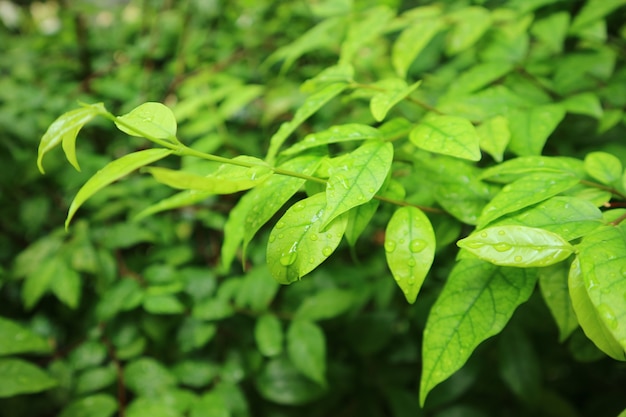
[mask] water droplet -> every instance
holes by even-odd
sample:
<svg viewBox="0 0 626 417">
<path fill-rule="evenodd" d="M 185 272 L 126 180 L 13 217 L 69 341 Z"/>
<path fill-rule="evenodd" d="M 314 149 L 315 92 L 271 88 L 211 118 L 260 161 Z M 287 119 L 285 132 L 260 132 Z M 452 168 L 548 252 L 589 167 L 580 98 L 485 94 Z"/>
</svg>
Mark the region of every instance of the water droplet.
<svg viewBox="0 0 626 417">
<path fill-rule="evenodd" d="M 276 236 L 274 235 L 270 235 L 269 240 L 270 243 L 274 242 L 276 240 Z"/>
<path fill-rule="evenodd" d="M 284 238 L 284 234 L 283 233 L 279 233 L 277 236 L 278 239 L 282 239 Z"/>
<path fill-rule="evenodd" d="M 511 249 L 511 245 L 505 242 L 501 242 L 494 245 L 495 250 L 499 252 L 505 252 Z"/>
<path fill-rule="evenodd" d="M 315 258 L 311 257 L 309 259 L 309 263 L 312 264 L 316 263 L 315 262 Z"/>
<path fill-rule="evenodd" d="M 322 250 L 322 254 L 327 257 L 331 255 L 333 251 L 334 250 L 330 247 L 324 247 Z"/>
<path fill-rule="evenodd" d="M 410 243 L 409 248 L 411 252 L 416 253 L 423 251 L 427 246 L 427 242 L 421 239 L 413 239 Z"/>
<path fill-rule="evenodd" d="M 333 235 L 332 237 L 332 233 L 327 233 L 326 236 L 327 239 L 332 239 Z"/>
<path fill-rule="evenodd" d="M 415 284 L 415 279 L 414 277 L 410 277 L 407 281 L 407 284 L 410 286 L 414 286 Z"/>
<path fill-rule="evenodd" d="M 520 255 L 514 257 L 515 262 L 521 262 L 523 260 L 522 256 L 518 256 Z"/>
<path fill-rule="evenodd" d="M 299 202 L 293 206 L 294 211 L 300 211 L 305 208 L 305 204 L 301 202 Z"/>
<path fill-rule="evenodd" d="M 481 232 L 480 235 L 482 238 L 487 238 L 488 236 L 487 232 Z"/>
<path fill-rule="evenodd" d="M 284 266 L 289 266 L 293 264 L 296 260 L 297 256 L 297 252 L 295 251 L 291 251 L 286 254 L 284 254 L 280 257 L 279 262 Z"/>
<path fill-rule="evenodd" d="M 389 241 L 385 241 L 384 246 L 386 251 L 390 253 L 394 251 L 396 247 L 396 242 L 391 240 L 387 240 Z"/>
<path fill-rule="evenodd" d="M 276 229 L 280 229 L 285 227 L 285 223 L 284 221 L 280 221 L 276 223 L 275 227 Z"/>
<path fill-rule="evenodd" d="M 469 242 L 465 245 L 469 248 L 474 249 L 479 249 L 483 247 L 484 245 L 483 243 L 479 242 Z"/>
<path fill-rule="evenodd" d="M 615 313 L 612 308 L 605 304 L 601 304 L 597 309 L 599 314 L 605 323 L 610 329 L 615 330 L 620 325 L 616 317 Z"/>
<path fill-rule="evenodd" d="M 413 259 L 409 259 L 407 262 L 407 263 L 410 267 L 414 267 L 416 265 L 416 261 Z"/>
<path fill-rule="evenodd" d="M 319 240 L 318 239 L 318 235 L 314 233 L 315 234 L 311 234 L 310 236 L 310 240 L 315 241 Z"/>
<path fill-rule="evenodd" d="M 503 236 L 505 235 L 505 231 L 503 230 L 499 230 L 498 233 L 498 235 Z"/>
<path fill-rule="evenodd" d="M 370 194 L 374 194 L 376 190 L 373 188 L 369 188 L 368 191 Z"/>
</svg>

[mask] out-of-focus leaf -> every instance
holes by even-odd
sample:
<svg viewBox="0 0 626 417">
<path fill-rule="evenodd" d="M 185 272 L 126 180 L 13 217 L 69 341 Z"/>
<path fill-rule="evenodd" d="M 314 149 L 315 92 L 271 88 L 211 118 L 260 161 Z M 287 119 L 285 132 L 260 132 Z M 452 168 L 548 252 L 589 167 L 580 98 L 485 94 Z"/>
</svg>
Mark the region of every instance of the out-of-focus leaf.
<svg viewBox="0 0 626 417">
<path fill-rule="evenodd" d="M 335 288 L 329 288 L 307 298 L 299 307 L 296 311 L 294 318 L 304 320 L 315 321 L 333 318 L 338 316 L 344 313 L 352 306 L 354 299 L 353 293 L 349 291 Z"/>
<path fill-rule="evenodd" d="M 10 397 L 21 394 L 34 393 L 47 390 L 57 385 L 57 381 L 52 378 L 44 371 L 32 364 L 21 359 L 13 358 L 0 358 L 0 398 L 6 397 Z"/>
<path fill-rule="evenodd" d="M 96 394 L 90 396 L 78 399 L 73 401 L 63 409 L 59 416 L 60 417 L 109 417 L 113 415 L 118 408 L 117 400 L 108 394 Z"/>
<path fill-rule="evenodd" d="M 455 23 L 454 24 L 446 39 L 446 53 L 449 55 L 455 55 L 465 50 L 475 44 L 491 26 L 491 14 L 486 8 L 475 6 L 474 6 L 459 9 L 447 16 Z"/>
<path fill-rule="evenodd" d="M 124 369 L 124 379 L 128 388 L 140 396 L 153 397 L 157 397 L 163 394 L 166 390 L 171 388 L 176 384 L 176 380 L 172 374 L 160 363 L 156 360 L 148 357 L 143 357 L 127 364 Z"/>
<path fill-rule="evenodd" d="M 572 306 L 572 301 L 569 294 L 568 283 L 569 265 L 565 262 L 539 269 L 539 286 L 542 296 L 546 303 L 556 323 L 559 330 L 559 341 L 562 342 L 566 340 L 578 326 L 578 321 Z"/>
<path fill-rule="evenodd" d="M 410 66 L 420 53 L 442 28 L 445 27 L 443 19 L 438 16 L 440 12 L 434 11 L 433 16 L 425 16 L 410 23 L 408 27 L 404 29 L 393 45 L 392 50 L 392 60 L 393 66 L 399 76 L 405 78 L 408 70 Z"/>
<path fill-rule="evenodd" d="M 292 363 L 302 374 L 321 385 L 326 386 L 326 349 L 324 333 L 316 324 L 310 321 L 298 319 L 292 321 L 287 331 L 287 352 Z"/>
<path fill-rule="evenodd" d="M 279 404 L 296 406 L 309 403 L 323 395 L 324 391 L 323 387 L 302 375 L 290 361 L 286 357 L 280 356 L 267 362 L 256 379 L 256 387 L 262 397 L 268 400 Z"/>
<path fill-rule="evenodd" d="M 269 314 L 264 314 L 256 321 L 254 332 L 256 343 L 259 350 L 263 355 L 269 357 L 279 355 L 283 350 L 283 340 L 284 338 L 282 326 L 280 320 L 275 315 Z"/>
<path fill-rule="evenodd" d="M 11 320 L 0 317 L 0 335 L 3 335 L 0 339 L 0 356 L 23 353 L 46 353 L 51 351 L 51 346 L 46 340 L 29 329 Z"/>
<path fill-rule="evenodd" d="M 477 161 L 481 159 L 481 154 L 479 145 L 480 138 L 476 130 L 469 120 L 460 117 L 452 116 L 432 114 L 425 118 L 410 132 L 410 141 L 418 147 L 432 152 L 439 153 L 473 161 Z"/>
<path fill-rule="evenodd" d="M 323 131 L 310 134 L 306 136 L 303 140 L 296 143 L 280 153 L 284 155 L 292 155 L 311 148 L 322 146 L 327 144 L 351 141 L 364 141 L 372 139 L 379 140 L 383 138 L 378 129 L 370 126 L 355 123 L 335 126 Z"/>
<path fill-rule="evenodd" d="M 548 138 L 565 116 L 565 110 L 562 106 L 554 104 L 535 106 L 529 109 L 511 111 L 508 116 L 511 135 L 509 149 L 516 154 L 520 156 L 540 155 Z"/>
</svg>

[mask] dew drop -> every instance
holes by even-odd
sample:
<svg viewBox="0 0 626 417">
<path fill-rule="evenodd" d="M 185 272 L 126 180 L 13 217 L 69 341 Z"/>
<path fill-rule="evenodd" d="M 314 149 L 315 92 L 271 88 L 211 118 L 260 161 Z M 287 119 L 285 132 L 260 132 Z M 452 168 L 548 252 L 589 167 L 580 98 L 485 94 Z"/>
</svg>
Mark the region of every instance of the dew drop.
<svg viewBox="0 0 626 417">
<path fill-rule="evenodd" d="M 332 233 L 327 233 L 326 236 L 327 239 L 332 239 L 333 236 Z"/>
<path fill-rule="evenodd" d="M 274 242 L 276 240 L 276 236 L 274 235 L 270 235 L 269 240 L 270 243 Z"/>
<path fill-rule="evenodd" d="M 374 194 L 376 190 L 373 188 L 369 188 L 368 191 L 370 194 Z"/>
<path fill-rule="evenodd" d="M 293 206 L 294 211 L 300 211 L 305 208 L 305 204 L 301 202 L 299 202 Z"/>
<path fill-rule="evenodd" d="M 499 230 L 498 233 L 498 235 L 503 236 L 505 235 L 505 231 L 503 230 Z"/>
<path fill-rule="evenodd" d="M 487 232 L 481 232 L 480 235 L 482 238 L 487 238 L 488 236 Z"/>
<path fill-rule="evenodd" d="M 405 243 L 405 241 L 402 237 L 400 240 L 399 238 L 399 244 L 401 244 L 401 245 Z"/>
<path fill-rule="evenodd" d="M 280 221 L 276 223 L 275 228 L 277 229 L 281 229 L 285 227 L 285 223 L 284 221 Z"/>
<path fill-rule="evenodd" d="M 297 252 L 295 251 L 291 251 L 286 254 L 285 254 L 280 257 L 279 262 L 284 266 L 289 266 L 293 264 L 296 260 L 297 256 Z"/>
<path fill-rule="evenodd" d="M 501 242 L 494 245 L 495 250 L 499 252 L 505 252 L 511 249 L 511 245 L 507 243 L 503 242 Z"/>
<path fill-rule="evenodd" d="M 413 267 L 416 265 L 416 261 L 413 259 L 409 259 L 407 262 L 408 266 Z"/>
<path fill-rule="evenodd" d="M 282 239 L 284 238 L 284 234 L 282 233 L 280 233 L 277 235 L 278 239 Z"/>
<path fill-rule="evenodd" d="M 318 239 L 318 235 L 314 233 L 315 234 L 311 234 L 310 236 L 310 240 L 313 241 L 317 241 Z"/>
<path fill-rule="evenodd" d="M 332 254 L 333 250 L 331 247 L 324 247 L 322 250 L 322 254 L 326 257 L 330 256 Z"/>
<path fill-rule="evenodd" d="M 598 312 L 602 318 L 609 328 L 613 330 L 617 329 L 619 323 L 614 312 L 612 308 L 605 304 L 601 304 L 598 308 Z"/>
<path fill-rule="evenodd" d="M 410 242 L 409 247 L 410 251 L 414 253 L 418 253 L 422 251 L 426 248 L 427 244 L 427 242 L 421 239 L 414 239 Z"/>
<path fill-rule="evenodd" d="M 522 262 L 523 259 L 522 256 L 518 256 L 520 255 L 514 257 L 515 262 Z"/>
<path fill-rule="evenodd" d="M 479 242 L 469 242 L 465 245 L 469 248 L 474 249 L 479 249 L 483 247 L 484 245 L 483 243 Z"/>
<path fill-rule="evenodd" d="M 384 243 L 385 250 L 390 253 L 394 251 L 396 247 L 396 242 L 391 240 L 389 240 Z"/>
</svg>

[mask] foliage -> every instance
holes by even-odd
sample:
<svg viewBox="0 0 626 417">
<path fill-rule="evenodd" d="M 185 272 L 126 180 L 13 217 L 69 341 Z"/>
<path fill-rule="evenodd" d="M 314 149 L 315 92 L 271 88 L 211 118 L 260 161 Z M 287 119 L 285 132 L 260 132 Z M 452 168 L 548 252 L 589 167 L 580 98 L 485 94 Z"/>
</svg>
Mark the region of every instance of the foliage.
<svg viewBox="0 0 626 417">
<path fill-rule="evenodd" d="M 84 58 L 75 79 L 90 85 L 74 96 L 82 105 L 51 121 L 39 144 L 37 166 L 61 182 L 60 196 L 76 190 L 73 201 L 59 204 L 68 210 L 65 232 L 43 218 L 60 210 L 30 208 L 39 223 L 29 227 L 30 213 L 16 226 L 38 235 L 5 272 L 0 333 L 19 343 L 0 343 L 0 395 L 13 416 L 41 413 L 49 403 L 63 415 L 193 416 L 386 415 L 616 415 L 625 408 L 622 389 L 626 344 L 626 172 L 624 168 L 626 27 L 624 1 L 535 1 L 373 2 L 328 1 L 278 5 L 244 0 L 221 5 L 190 1 L 157 10 L 145 1 L 142 20 L 130 18 L 140 9 L 132 2 L 116 11 L 120 28 L 111 32 L 83 20 L 104 11 L 66 7 L 59 16 L 75 21 L 77 55 Z M 121 64 L 104 70 L 105 44 L 87 44 L 77 35 L 90 27 L 112 34 Z M 205 48 L 201 26 L 215 25 L 215 48 Z M 59 145 L 76 175 L 59 161 Z M 19 395 L 31 393 L 44 399 L 30 403 Z"/>
</svg>

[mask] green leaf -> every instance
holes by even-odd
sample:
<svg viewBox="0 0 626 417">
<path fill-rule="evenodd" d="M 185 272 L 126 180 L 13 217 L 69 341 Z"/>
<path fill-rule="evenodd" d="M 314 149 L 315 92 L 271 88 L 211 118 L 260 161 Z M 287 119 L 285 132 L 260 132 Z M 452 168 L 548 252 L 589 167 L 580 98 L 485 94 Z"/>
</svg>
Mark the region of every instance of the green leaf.
<svg viewBox="0 0 626 417">
<path fill-rule="evenodd" d="M 294 366 L 304 375 L 322 386 L 326 386 L 326 350 L 324 334 L 320 327 L 311 321 L 297 319 L 291 322 L 287 332 L 287 351 L 290 359 Z"/>
<path fill-rule="evenodd" d="M 523 226 L 493 226 L 474 233 L 458 242 L 457 245 L 484 260 L 499 266 L 534 267 L 548 266 L 566 259 L 570 254 L 574 252 L 574 248 L 566 241 L 556 234 L 542 229 Z"/>
<path fill-rule="evenodd" d="M 581 243 L 578 247 L 579 251 L 578 255 L 583 280 L 590 300 L 597 312 L 599 318 L 623 349 L 626 349 L 626 303 L 624 303 L 624 294 L 626 294 L 626 231 L 623 223 L 619 227 L 611 226 L 604 226 L 597 229 L 592 233 L 584 237 Z M 626 360 L 626 355 L 622 352 L 621 360 Z"/>
<path fill-rule="evenodd" d="M 623 169 L 620 159 L 613 155 L 605 152 L 591 152 L 586 155 L 584 161 L 584 166 L 587 173 L 593 178 L 605 185 L 613 185 L 618 184 L 622 177 Z"/>
<path fill-rule="evenodd" d="M 3 335 L 0 339 L 0 355 L 7 355 L 23 353 L 47 353 L 51 351 L 51 345 L 42 337 L 33 332 L 29 329 L 11 320 L 0 317 L 0 335 Z"/>
<path fill-rule="evenodd" d="M 265 311 L 272 302 L 279 288 L 279 284 L 274 280 L 268 272 L 267 268 L 259 266 L 248 271 L 244 277 L 235 299 L 235 305 L 242 309 L 248 309 L 254 312 L 258 312 Z"/>
<path fill-rule="evenodd" d="M 190 417 L 230 417 L 231 415 L 223 397 L 218 392 L 212 391 L 203 395 L 199 400 L 195 402 L 191 410 Z"/>
<path fill-rule="evenodd" d="M 448 55 L 455 55 L 467 49 L 475 44 L 485 33 L 491 27 L 491 14 L 487 9 L 476 6 L 472 6 L 459 9 L 447 16 L 454 24 L 446 39 L 446 45 L 445 50 Z"/>
<path fill-rule="evenodd" d="M 137 137 L 143 137 L 149 139 L 166 139 L 172 142 L 177 142 L 176 135 L 177 129 L 177 125 L 175 117 L 172 111 L 166 106 L 160 103 L 154 102 L 147 102 L 137 107 L 130 112 L 122 116 L 117 117 L 115 123 L 119 130 L 129 135 Z"/>
<path fill-rule="evenodd" d="M 269 361 L 261 371 L 255 382 L 256 387 L 262 397 L 267 400 L 279 404 L 296 406 L 308 403 L 322 396 L 324 392 L 324 388 L 302 375 L 286 357 L 280 356 Z"/>
<path fill-rule="evenodd" d="M 214 193 L 210 192 L 204 192 L 196 190 L 184 190 L 147 207 L 139 212 L 134 218 L 135 222 L 144 218 L 162 211 L 170 210 L 196 204 L 202 202 Z"/>
<path fill-rule="evenodd" d="M 382 136 L 378 129 L 370 126 L 355 123 L 335 126 L 323 131 L 307 135 L 302 141 L 298 142 L 289 148 L 280 153 L 283 155 L 292 155 L 300 152 L 304 150 L 333 143 L 338 143 L 350 141 L 364 141 L 372 139 L 381 140 Z"/>
<path fill-rule="evenodd" d="M 114 386 L 112 385 L 116 382 L 117 376 L 116 368 L 112 365 L 108 366 L 88 369 L 82 372 L 76 379 L 76 393 L 83 394 L 101 390 L 107 387 Z"/>
<path fill-rule="evenodd" d="M 179 328 L 177 334 L 177 341 L 182 351 L 186 353 L 205 346 L 215 335 L 217 331 L 217 326 L 214 324 L 205 322 L 192 317 L 186 317 L 182 324 Z"/>
<path fill-rule="evenodd" d="M 579 179 L 572 175 L 568 174 L 538 173 L 523 177 L 503 187 L 501 191 L 485 206 L 478 222 L 478 228 L 482 228 L 492 221 L 506 214 L 514 212 L 521 209 L 540 202 L 556 195 L 573 187 L 578 184 Z"/>
<path fill-rule="evenodd" d="M 583 163 L 577 159 L 565 157 L 529 156 L 525 156 L 512 159 L 484 170 L 480 178 L 501 183 L 508 183 L 534 173 L 569 173 L 576 176 L 583 177 L 584 173 Z"/>
<path fill-rule="evenodd" d="M 282 326 L 280 320 L 275 315 L 267 313 L 261 316 L 256 322 L 254 330 L 254 334 L 257 346 L 261 354 L 268 357 L 276 356 L 282 353 L 283 349 L 283 339 L 284 339 Z"/>
<path fill-rule="evenodd" d="M 109 417 L 113 415 L 118 408 L 117 400 L 108 394 L 96 394 L 72 401 L 69 405 L 65 407 L 59 415 L 59 417 Z"/>
<path fill-rule="evenodd" d="M 383 184 L 391 167 L 393 156 L 393 145 L 389 143 L 380 141 L 368 141 L 357 149 L 343 156 L 332 159 L 329 171 L 329 177 L 326 189 L 326 195 L 327 205 L 321 220 L 321 229 L 325 228 L 331 221 L 352 208 L 370 201 Z"/>
<path fill-rule="evenodd" d="M 502 162 L 504 153 L 510 141 L 510 131 L 508 125 L 508 120 L 502 116 L 496 116 L 485 121 L 478 126 L 477 133 L 480 139 L 479 144 L 481 149 L 490 154 L 496 162 Z"/>
<path fill-rule="evenodd" d="M 434 230 L 427 216 L 419 208 L 407 206 L 396 210 L 386 228 L 384 245 L 386 254 L 387 263 L 396 282 L 400 287 L 409 303 L 414 303 L 434 259 L 436 244 Z"/>
<path fill-rule="evenodd" d="M 44 371 L 32 364 L 23 360 L 14 358 L 0 358 L 0 398 L 10 397 L 21 394 L 34 393 L 47 390 L 57 385 L 57 381 L 52 378 Z"/>
<path fill-rule="evenodd" d="M 143 298 L 143 307 L 146 312 L 153 314 L 179 314 L 185 312 L 185 306 L 175 295 L 161 294 L 159 295 L 149 295 Z"/>
<path fill-rule="evenodd" d="M 474 161 L 480 160 L 481 156 L 479 145 L 480 139 L 474 127 L 469 120 L 460 117 L 431 114 L 421 121 L 411 132 L 409 137 L 412 143 L 418 147 L 425 150 Z"/>
<path fill-rule="evenodd" d="M 524 106 L 531 106 L 536 104 L 510 90 L 509 88 L 503 85 L 495 85 L 472 94 L 460 96 L 456 95 L 447 95 L 440 98 L 438 102 L 437 109 L 441 112 L 448 115 L 466 118 L 473 121 L 480 122 L 493 117 L 503 114 L 503 109 Z"/>
<path fill-rule="evenodd" d="M 550 51 L 555 54 L 561 53 L 562 52 L 570 21 L 570 14 L 564 11 L 551 14 L 544 18 L 535 21 L 530 31 L 543 44 L 549 47 Z"/>
<path fill-rule="evenodd" d="M 339 244 L 346 227 L 346 217 L 344 216 L 338 218 L 330 224 L 324 232 L 321 231 L 321 220 L 326 209 L 326 199 L 324 193 L 318 193 L 293 205 L 276 224 L 270 235 L 267 250 L 267 260 L 271 273 L 278 282 L 284 284 L 290 284 L 313 270 L 330 256 Z"/>
<path fill-rule="evenodd" d="M 215 173 L 204 176 L 195 174 L 188 172 L 158 167 L 148 167 L 143 170 L 150 173 L 157 181 L 173 188 L 194 190 L 205 193 L 218 194 L 231 194 L 240 191 L 252 188 L 268 179 L 274 173 L 269 166 L 264 166 L 244 167 L 235 165 L 223 164 Z M 257 158 L 247 157 L 253 159 Z"/>
<path fill-rule="evenodd" d="M 587 93 L 583 93 L 571 96 L 559 103 L 568 113 L 579 114 L 586 115 L 601 120 L 603 116 L 604 112 L 598 95 L 589 92 Z"/>
<path fill-rule="evenodd" d="M 508 73 L 513 70 L 513 66 L 508 62 L 485 62 L 474 65 L 454 79 L 444 94 L 449 97 L 472 93 L 483 88 L 495 81 L 503 77 Z"/>
<path fill-rule="evenodd" d="M 136 397 L 128 406 L 125 411 L 125 417 L 180 417 L 181 413 L 176 409 L 174 404 L 168 402 L 166 398 L 156 397 Z"/>
<path fill-rule="evenodd" d="M 568 278 L 570 266 L 565 262 L 539 269 L 539 286 L 542 296 L 552 315 L 556 323 L 559 330 L 559 341 L 562 342 L 568 338 L 578 326 L 578 321 L 572 306 L 572 301 L 569 294 L 568 282 Z"/>
<path fill-rule="evenodd" d="M 373 96 L 370 102 L 370 110 L 375 120 L 379 122 L 383 120 L 391 109 L 397 104 L 408 96 L 421 84 L 421 80 L 414 83 L 409 86 L 407 86 L 404 80 L 400 80 L 399 88 L 377 93 Z"/>
<path fill-rule="evenodd" d="M 519 328 L 514 327 L 505 330 L 499 339 L 499 353 L 498 358 L 500 367 L 499 371 L 502 378 L 511 390 L 518 397 L 527 404 L 537 404 L 542 393 L 542 378 L 539 360 L 527 335 L 522 332 Z"/>
<path fill-rule="evenodd" d="M 54 277 L 50 282 L 50 291 L 55 294 L 58 299 L 71 309 L 75 309 L 78 307 L 80 300 L 82 287 L 82 283 L 80 274 L 74 270 L 65 262 L 60 262 L 56 273 Z"/>
<path fill-rule="evenodd" d="M 359 14 L 354 16 L 350 23 L 346 37 L 341 44 L 340 63 L 348 63 L 352 62 L 359 49 L 380 35 L 386 28 L 390 20 L 394 17 L 394 12 L 387 6 L 381 5 L 369 8 L 364 14 Z"/>
<path fill-rule="evenodd" d="M 621 345 L 615 338 L 604 322 L 599 312 L 591 301 L 587 284 L 583 278 L 583 273 L 581 269 L 580 258 L 576 257 L 572 263 L 569 273 L 568 280 L 569 291 L 572 302 L 572 306 L 576 314 L 578 321 L 586 336 L 603 352 L 612 358 L 618 360 L 625 360 L 626 356 L 624 349 Z"/>
<path fill-rule="evenodd" d="M 276 155 L 287 138 L 307 119 L 332 99 L 344 91 L 347 87 L 347 83 L 341 82 L 339 83 L 330 84 L 308 97 L 298 109 L 291 121 L 283 123 L 275 134 L 271 138 L 266 160 L 272 164 Z"/>
<path fill-rule="evenodd" d="M 528 299 L 532 293 L 536 282 L 536 273 L 532 269 L 499 267 L 476 259 L 466 259 L 460 261 L 453 269 L 442 291 L 430 312 L 424 333 L 423 352 L 423 368 L 420 389 L 420 403 L 423 405 L 427 395 L 434 387 L 461 368 L 478 345 L 486 339 L 500 332 L 504 327 L 517 307 Z"/>
<path fill-rule="evenodd" d="M 299 306 L 294 315 L 294 319 L 314 321 L 329 319 L 339 316 L 349 310 L 352 306 L 355 300 L 351 291 L 344 290 L 336 288 L 330 288 L 318 292 L 313 295 L 306 298 L 303 303 Z"/>
<path fill-rule="evenodd" d="M 64 151 L 68 160 L 76 169 L 80 171 L 79 165 L 76 159 L 75 150 L 75 143 L 77 135 L 81 128 L 98 114 L 108 113 L 101 102 L 67 112 L 55 120 L 48 128 L 41 139 L 38 150 L 37 164 L 41 173 L 44 173 L 42 162 L 44 155 L 49 151 L 62 143 Z"/>
<path fill-rule="evenodd" d="M 512 152 L 520 156 L 536 155 L 540 155 L 548 138 L 565 116 L 565 110 L 562 106 L 553 104 L 534 106 L 529 109 L 515 109 L 509 112 L 508 117 L 511 134 L 511 138 L 509 148 Z"/>
<path fill-rule="evenodd" d="M 354 247 L 358 239 L 370 222 L 377 210 L 379 206 L 380 201 L 376 199 L 373 199 L 366 203 L 353 208 L 349 210 L 347 216 L 348 216 L 345 234 L 346 239 L 349 245 Z"/>
<path fill-rule="evenodd" d="M 443 20 L 437 15 L 441 12 L 436 12 L 429 16 L 425 16 L 422 18 L 412 21 L 407 28 L 403 30 L 393 45 L 392 49 L 391 58 L 392 64 L 396 72 L 401 78 L 405 78 L 410 66 L 420 53 L 443 27 L 445 27 Z"/>
<path fill-rule="evenodd" d="M 143 357 L 127 364 L 124 369 L 124 380 L 128 389 L 132 390 L 137 396 L 156 397 L 175 386 L 176 381 L 172 374 L 160 363 L 154 359 L 147 357 Z"/>
<path fill-rule="evenodd" d="M 311 93 L 318 91 L 327 86 L 332 84 L 343 83 L 349 83 L 353 82 L 354 72 L 353 66 L 348 64 L 341 64 L 343 65 L 338 65 L 327 67 L 314 77 L 305 81 L 300 88 L 302 92 Z"/>
<path fill-rule="evenodd" d="M 158 148 L 156 149 L 149 149 L 131 153 L 109 163 L 90 178 L 80 189 L 71 203 L 65 223 L 67 229 L 71 220 L 78 209 L 83 203 L 101 189 L 137 169 L 141 167 L 164 158 L 173 152 L 167 149 Z"/>
<path fill-rule="evenodd" d="M 585 28 L 594 22 L 604 17 L 609 14 L 614 10 L 626 4 L 626 0 L 588 0 L 574 19 L 570 28 L 570 33 L 578 33 Z"/>
<path fill-rule="evenodd" d="M 58 256 L 54 256 L 45 260 L 30 274 L 25 279 L 21 294 L 24 307 L 28 310 L 32 309 L 49 289 L 53 280 L 67 269 L 63 259 Z"/>
</svg>

